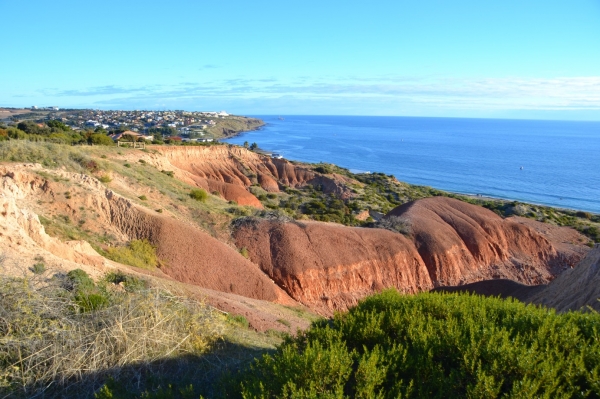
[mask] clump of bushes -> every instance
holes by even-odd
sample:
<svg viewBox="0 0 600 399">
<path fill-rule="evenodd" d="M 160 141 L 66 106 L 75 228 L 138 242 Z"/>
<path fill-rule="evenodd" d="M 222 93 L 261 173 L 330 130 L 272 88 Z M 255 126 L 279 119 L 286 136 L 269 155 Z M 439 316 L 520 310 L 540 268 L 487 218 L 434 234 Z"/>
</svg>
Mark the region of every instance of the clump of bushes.
<svg viewBox="0 0 600 399">
<path fill-rule="evenodd" d="M 107 257 L 113 261 L 129 265 L 146 269 L 152 269 L 158 266 L 158 259 L 156 253 L 156 248 L 145 239 L 141 240 L 132 240 L 125 246 L 109 248 L 107 250 Z"/>
<path fill-rule="evenodd" d="M 208 198 L 208 194 L 205 190 L 201 189 L 192 189 L 189 194 L 189 196 L 193 199 L 198 201 L 203 202 Z"/>
<path fill-rule="evenodd" d="M 73 293 L 73 300 L 77 307 L 77 311 L 82 312 L 86 312 L 95 311 L 109 306 L 110 300 L 106 292 L 98 288 L 95 283 L 86 272 L 80 269 L 76 269 L 67 273 L 66 288 Z"/>
<path fill-rule="evenodd" d="M 307 398 L 330 397 L 382 398 L 472 398 L 595 397 L 600 395 L 598 376 L 600 372 L 600 316 L 596 313 L 578 313 L 557 314 L 551 310 L 508 300 L 456 294 L 421 294 L 414 296 L 403 296 L 394 291 L 387 291 L 363 301 L 347 313 L 339 313 L 330 321 L 324 320 L 314 323 L 310 329 L 294 338 L 288 338 L 274 354 L 266 355 L 241 374 L 231 388 L 231 397 L 297 397 Z"/>
<path fill-rule="evenodd" d="M 126 274 L 120 271 L 116 271 L 114 272 L 110 272 L 105 275 L 104 280 L 110 283 L 117 285 L 122 285 L 126 291 L 131 292 L 138 292 L 148 288 L 148 285 L 147 281 Z"/>
</svg>

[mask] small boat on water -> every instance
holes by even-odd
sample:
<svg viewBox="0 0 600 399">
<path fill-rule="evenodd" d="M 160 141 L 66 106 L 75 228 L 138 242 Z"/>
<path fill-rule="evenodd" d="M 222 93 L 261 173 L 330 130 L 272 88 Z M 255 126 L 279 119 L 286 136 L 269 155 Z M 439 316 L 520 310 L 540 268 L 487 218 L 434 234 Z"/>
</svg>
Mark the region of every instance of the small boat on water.
<svg viewBox="0 0 600 399">
<path fill-rule="evenodd" d="M 272 158 L 277 159 L 283 159 L 283 156 L 281 154 L 277 153 L 272 153 L 271 156 Z"/>
<path fill-rule="evenodd" d="M 279 116 L 278 119 L 279 120 L 283 120 L 281 121 L 285 120 L 283 117 Z"/>
</svg>

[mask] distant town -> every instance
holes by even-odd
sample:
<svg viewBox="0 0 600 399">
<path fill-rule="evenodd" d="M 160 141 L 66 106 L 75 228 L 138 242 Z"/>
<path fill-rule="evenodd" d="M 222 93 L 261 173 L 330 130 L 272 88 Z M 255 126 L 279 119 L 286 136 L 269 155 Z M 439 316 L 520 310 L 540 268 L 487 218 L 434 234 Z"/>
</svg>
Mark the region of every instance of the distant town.
<svg viewBox="0 0 600 399">
<path fill-rule="evenodd" d="M 207 142 L 233 134 L 246 129 L 247 124 L 250 130 L 257 127 L 257 123 L 249 124 L 253 119 L 231 115 L 224 111 L 215 112 L 211 111 L 202 112 L 177 110 L 150 111 L 138 110 L 134 111 L 114 110 L 70 109 L 61 109 L 57 107 L 41 107 L 33 106 L 29 108 L 0 108 L 0 122 L 8 125 L 13 124 L 26 120 L 42 124 L 46 122 L 56 120 L 76 131 L 92 131 L 108 133 L 114 139 L 120 138 L 123 133 L 130 134 L 148 139 L 159 135 L 165 138 L 171 138 L 183 141 L 194 141 Z M 245 122 L 241 126 L 238 122 Z"/>
</svg>

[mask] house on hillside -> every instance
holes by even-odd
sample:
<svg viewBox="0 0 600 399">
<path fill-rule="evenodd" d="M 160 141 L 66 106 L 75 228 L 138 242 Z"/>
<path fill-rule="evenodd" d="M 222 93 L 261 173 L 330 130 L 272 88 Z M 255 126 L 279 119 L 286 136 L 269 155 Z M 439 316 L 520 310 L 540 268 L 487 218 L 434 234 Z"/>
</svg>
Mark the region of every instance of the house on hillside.
<svg viewBox="0 0 600 399">
<path fill-rule="evenodd" d="M 120 133 L 115 133 L 108 136 L 116 142 L 121 140 L 125 140 L 123 136 L 129 136 L 133 137 L 136 142 L 140 137 L 146 137 L 141 134 L 133 131 L 128 130 Z M 131 139 L 128 141 L 132 141 Z"/>
<path fill-rule="evenodd" d="M 134 148 L 145 148 L 145 140 L 153 140 L 153 136 L 146 136 L 142 134 L 136 132 L 130 131 L 125 131 L 125 132 L 113 134 L 109 135 L 110 138 L 117 143 L 118 146 L 131 146 Z"/>
</svg>

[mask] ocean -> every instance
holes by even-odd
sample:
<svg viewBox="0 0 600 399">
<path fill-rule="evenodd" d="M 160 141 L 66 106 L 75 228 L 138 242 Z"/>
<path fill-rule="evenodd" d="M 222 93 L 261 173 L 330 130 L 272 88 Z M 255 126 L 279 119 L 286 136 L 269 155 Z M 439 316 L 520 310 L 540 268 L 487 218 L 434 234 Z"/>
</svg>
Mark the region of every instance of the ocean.
<svg viewBox="0 0 600 399">
<path fill-rule="evenodd" d="M 236 144 L 256 142 L 262 149 L 279 153 L 287 159 L 314 163 L 321 162 L 333 163 L 356 172 L 381 172 L 394 175 L 400 181 L 465 194 L 473 194 L 600 213 L 600 122 L 401 117 L 316 116 L 257 116 L 267 124 L 259 130 L 245 133 L 224 141 Z"/>
</svg>

